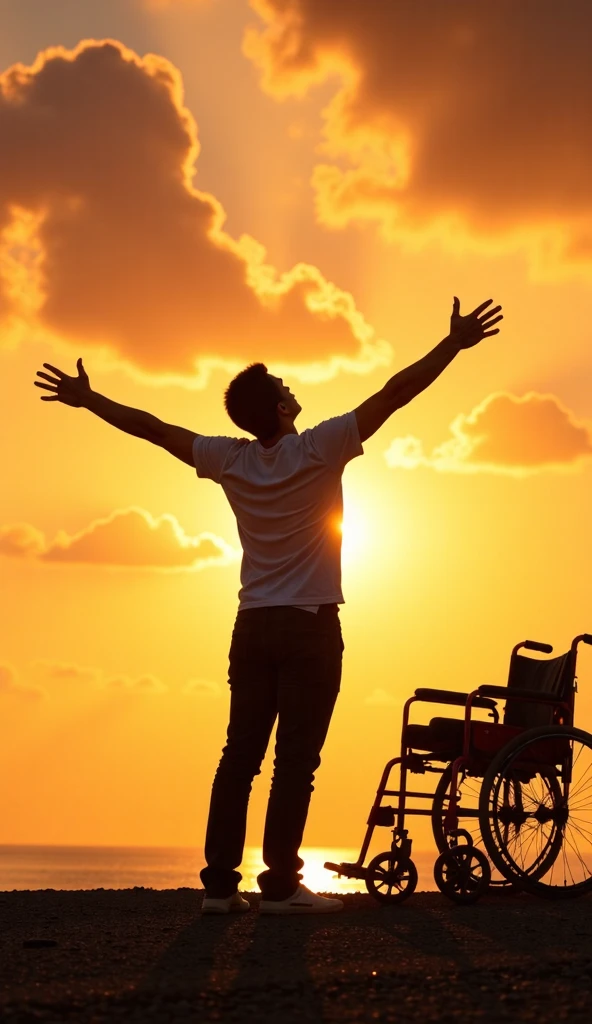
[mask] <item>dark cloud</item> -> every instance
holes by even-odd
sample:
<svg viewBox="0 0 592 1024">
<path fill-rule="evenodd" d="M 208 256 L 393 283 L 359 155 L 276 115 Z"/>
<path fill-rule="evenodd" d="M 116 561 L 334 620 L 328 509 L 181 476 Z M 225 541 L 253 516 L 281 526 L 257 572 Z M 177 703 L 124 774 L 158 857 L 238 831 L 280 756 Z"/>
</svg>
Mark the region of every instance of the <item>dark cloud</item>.
<svg viewBox="0 0 592 1024">
<path fill-rule="evenodd" d="M 151 54 L 142 58 L 115 41 L 84 41 L 73 51 L 53 47 L 41 54 L 33 66 L 14 65 L 0 76 L 0 232 L 5 231 L 0 270 L 0 316 L 9 327 L 16 316 L 34 319 L 71 343 L 101 346 L 128 364 L 151 374 L 193 375 L 200 366 L 260 359 L 288 364 L 325 363 L 325 373 L 350 363 L 371 365 L 388 357 L 388 345 L 377 343 L 350 296 L 326 281 L 317 267 L 301 264 L 282 275 L 266 263 L 264 248 L 248 236 L 236 241 L 224 231 L 224 209 L 214 196 L 195 189 L 193 182 L 199 149 L 196 124 L 184 105 L 181 75 L 166 59 Z"/>
<path fill-rule="evenodd" d="M 428 456 L 424 451 L 421 441 L 415 437 L 395 438 L 385 455 L 390 467 L 409 468 L 429 466 L 437 470 L 459 472 L 485 471 L 521 475 L 550 469 L 573 468 L 583 459 L 592 457 L 592 432 L 586 425 L 579 423 L 555 396 L 531 392 L 521 397 L 501 392 L 490 395 L 468 415 L 461 414 L 451 425 L 451 438 L 438 446 Z"/>
<path fill-rule="evenodd" d="M 113 512 L 109 517 L 95 520 L 78 533 L 71 535 L 62 530 L 49 544 L 41 532 L 28 524 L 17 524 L 0 527 L 0 553 L 14 557 L 33 557 L 41 561 L 155 569 L 198 569 L 208 565 L 227 564 L 237 557 L 236 552 L 221 539 L 212 534 L 203 534 L 197 537 L 188 537 L 172 515 L 164 515 L 157 518 L 142 509 L 134 507 Z"/>
<path fill-rule="evenodd" d="M 589 184 L 592 159 L 592 59 L 592 5 L 586 0 L 561 4 L 554 0 L 424 0 L 420 3 L 392 0 L 250 0 L 268 27 L 248 31 L 244 50 L 261 68 L 263 86 L 276 96 L 299 95 L 331 76 L 337 81 L 335 97 L 326 109 L 326 152 L 332 159 L 316 169 L 314 181 L 320 218 L 336 226 L 357 218 L 376 218 L 391 235 L 439 235 L 455 246 L 467 238 L 507 245 L 524 244 L 534 247 L 537 261 L 591 262 L 592 258 L 592 192 Z"/>
</svg>

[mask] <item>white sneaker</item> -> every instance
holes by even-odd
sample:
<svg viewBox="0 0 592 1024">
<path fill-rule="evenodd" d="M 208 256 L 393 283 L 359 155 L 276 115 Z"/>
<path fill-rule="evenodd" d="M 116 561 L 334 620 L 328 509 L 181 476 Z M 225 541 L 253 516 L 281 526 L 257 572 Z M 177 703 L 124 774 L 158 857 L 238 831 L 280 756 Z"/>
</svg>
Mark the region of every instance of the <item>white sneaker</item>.
<svg viewBox="0 0 592 1024">
<path fill-rule="evenodd" d="M 202 914 L 227 914 L 233 912 L 246 912 L 250 910 L 250 905 L 248 901 L 241 896 L 238 891 L 226 898 L 213 898 L 205 896 L 202 902 L 201 910 Z"/>
<path fill-rule="evenodd" d="M 259 908 L 260 913 L 267 914 L 307 914 L 330 913 L 341 911 L 344 905 L 341 900 L 321 896 L 313 893 L 303 885 L 299 885 L 295 893 L 290 897 L 282 901 L 261 900 Z"/>
</svg>

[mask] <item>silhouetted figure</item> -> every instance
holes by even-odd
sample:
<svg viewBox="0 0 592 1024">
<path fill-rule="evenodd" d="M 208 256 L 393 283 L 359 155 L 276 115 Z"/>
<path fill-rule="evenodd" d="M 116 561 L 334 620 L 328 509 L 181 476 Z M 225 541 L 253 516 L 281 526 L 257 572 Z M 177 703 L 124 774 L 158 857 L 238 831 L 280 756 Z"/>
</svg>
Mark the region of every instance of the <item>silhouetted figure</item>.
<svg viewBox="0 0 592 1024">
<path fill-rule="evenodd" d="M 288 387 L 259 363 L 249 366 L 230 382 L 224 401 L 231 420 L 256 440 L 202 435 L 114 402 L 92 391 L 80 358 L 77 378 L 45 363 L 52 375 L 38 371 L 36 386 L 54 393 L 41 399 L 86 408 L 119 429 L 160 446 L 196 470 L 198 475 L 221 484 L 236 516 L 243 552 L 239 605 L 229 653 L 230 713 L 227 740 L 213 784 L 205 847 L 206 866 L 200 874 L 206 890 L 203 912 L 224 913 L 250 909 L 238 891 L 252 778 L 258 773 L 277 717 L 278 721 L 274 768 L 263 839 L 263 858 L 267 868 L 259 877 L 262 913 L 327 913 L 342 909 L 342 901 L 317 896 L 300 884 L 303 861 L 298 857 L 316 771 L 340 685 L 343 647 L 338 607 L 342 603 L 341 572 L 342 475 L 347 462 L 363 453 L 362 443 L 376 432 L 392 414 L 428 387 L 460 352 L 495 334 L 500 308 L 487 301 L 462 318 L 458 298 L 454 298 L 450 334 L 422 359 L 393 376 L 384 387 L 351 412 L 325 421 L 299 434 L 294 423 L 302 408 Z"/>
</svg>

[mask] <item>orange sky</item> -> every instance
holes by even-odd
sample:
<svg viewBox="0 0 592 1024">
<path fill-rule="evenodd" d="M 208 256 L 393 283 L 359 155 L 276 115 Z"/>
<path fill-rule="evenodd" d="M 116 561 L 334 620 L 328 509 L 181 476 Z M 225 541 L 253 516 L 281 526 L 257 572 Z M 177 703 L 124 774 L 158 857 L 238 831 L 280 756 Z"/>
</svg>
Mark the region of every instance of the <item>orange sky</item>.
<svg viewBox="0 0 592 1024">
<path fill-rule="evenodd" d="M 325 750 L 305 837 L 308 845 L 357 845 L 381 767 L 397 748 L 402 702 L 418 684 L 456 688 L 504 680 L 511 646 L 526 636 L 553 643 L 559 654 L 577 633 L 592 629 L 589 505 L 592 458 L 592 407 L 589 311 L 592 274 L 592 208 L 588 184 L 592 143 L 588 5 L 580 0 L 560 14 L 555 3 L 473 3 L 421 4 L 421 20 L 408 4 L 325 0 L 105 0 L 86 3 L 0 0 L 0 148 L 11 157 L 0 165 L 0 363 L 3 379 L 0 515 L 0 704 L 0 842 L 201 845 L 212 777 L 224 738 L 227 709 L 226 658 L 238 587 L 237 533 L 222 492 L 162 451 L 114 430 L 84 411 L 41 403 L 31 381 L 43 361 L 70 371 L 81 354 L 94 388 L 113 398 L 203 433 L 235 433 L 222 408 L 222 393 L 234 369 L 260 358 L 291 383 L 303 407 L 301 428 L 352 408 L 445 335 L 454 293 L 466 311 L 489 296 L 504 304 L 503 332 L 460 356 L 431 389 L 393 417 L 345 472 L 344 626 L 346 649 L 342 690 Z M 592 726 L 592 651 L 582 650 L 578 723 Z M 259 843 L 270 769 L 269 758 L 254 791 L 247 842 Z"/>
</svg>

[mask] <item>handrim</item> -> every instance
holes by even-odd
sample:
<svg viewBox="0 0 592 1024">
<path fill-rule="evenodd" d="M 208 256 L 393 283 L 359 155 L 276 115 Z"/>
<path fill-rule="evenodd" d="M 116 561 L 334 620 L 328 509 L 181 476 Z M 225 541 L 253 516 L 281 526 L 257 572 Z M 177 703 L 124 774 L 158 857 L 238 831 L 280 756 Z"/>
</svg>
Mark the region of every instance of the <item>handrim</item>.
<svg viewBox="0 0 592 1024">
<path fill-rule="evenodd" d="M 494 864 L 509 877 L 515 877 L 523 889 L 550 898 L 579 896 L 592 889 L 592 735 L 570 726 L 542 726 L 521 734 L 499 752 L 490 765 L 483 781 L 479 806 L 481 831 L 486 849 Z M 557 765 L 543 764 L 540 759 L 540 743 L 560 740 L 569 741 L 571 753 L 568 758 L 557 758 Z M 518 781 L 519 795 L 513 805 L 507 794 Z M 506 808 L 506 822 L 498 811 L 500 792 Z M 572 777 L 568 787 L 566 804 L 564 776 L 571 770 Z M 514 839 L 509 843 L 511 825 L 514 829 Z M 504 825 L 508 826 L 504 837 L 502 831 Z M 533 748 L 529 759 L 528 747 Z"/>
</svg>

